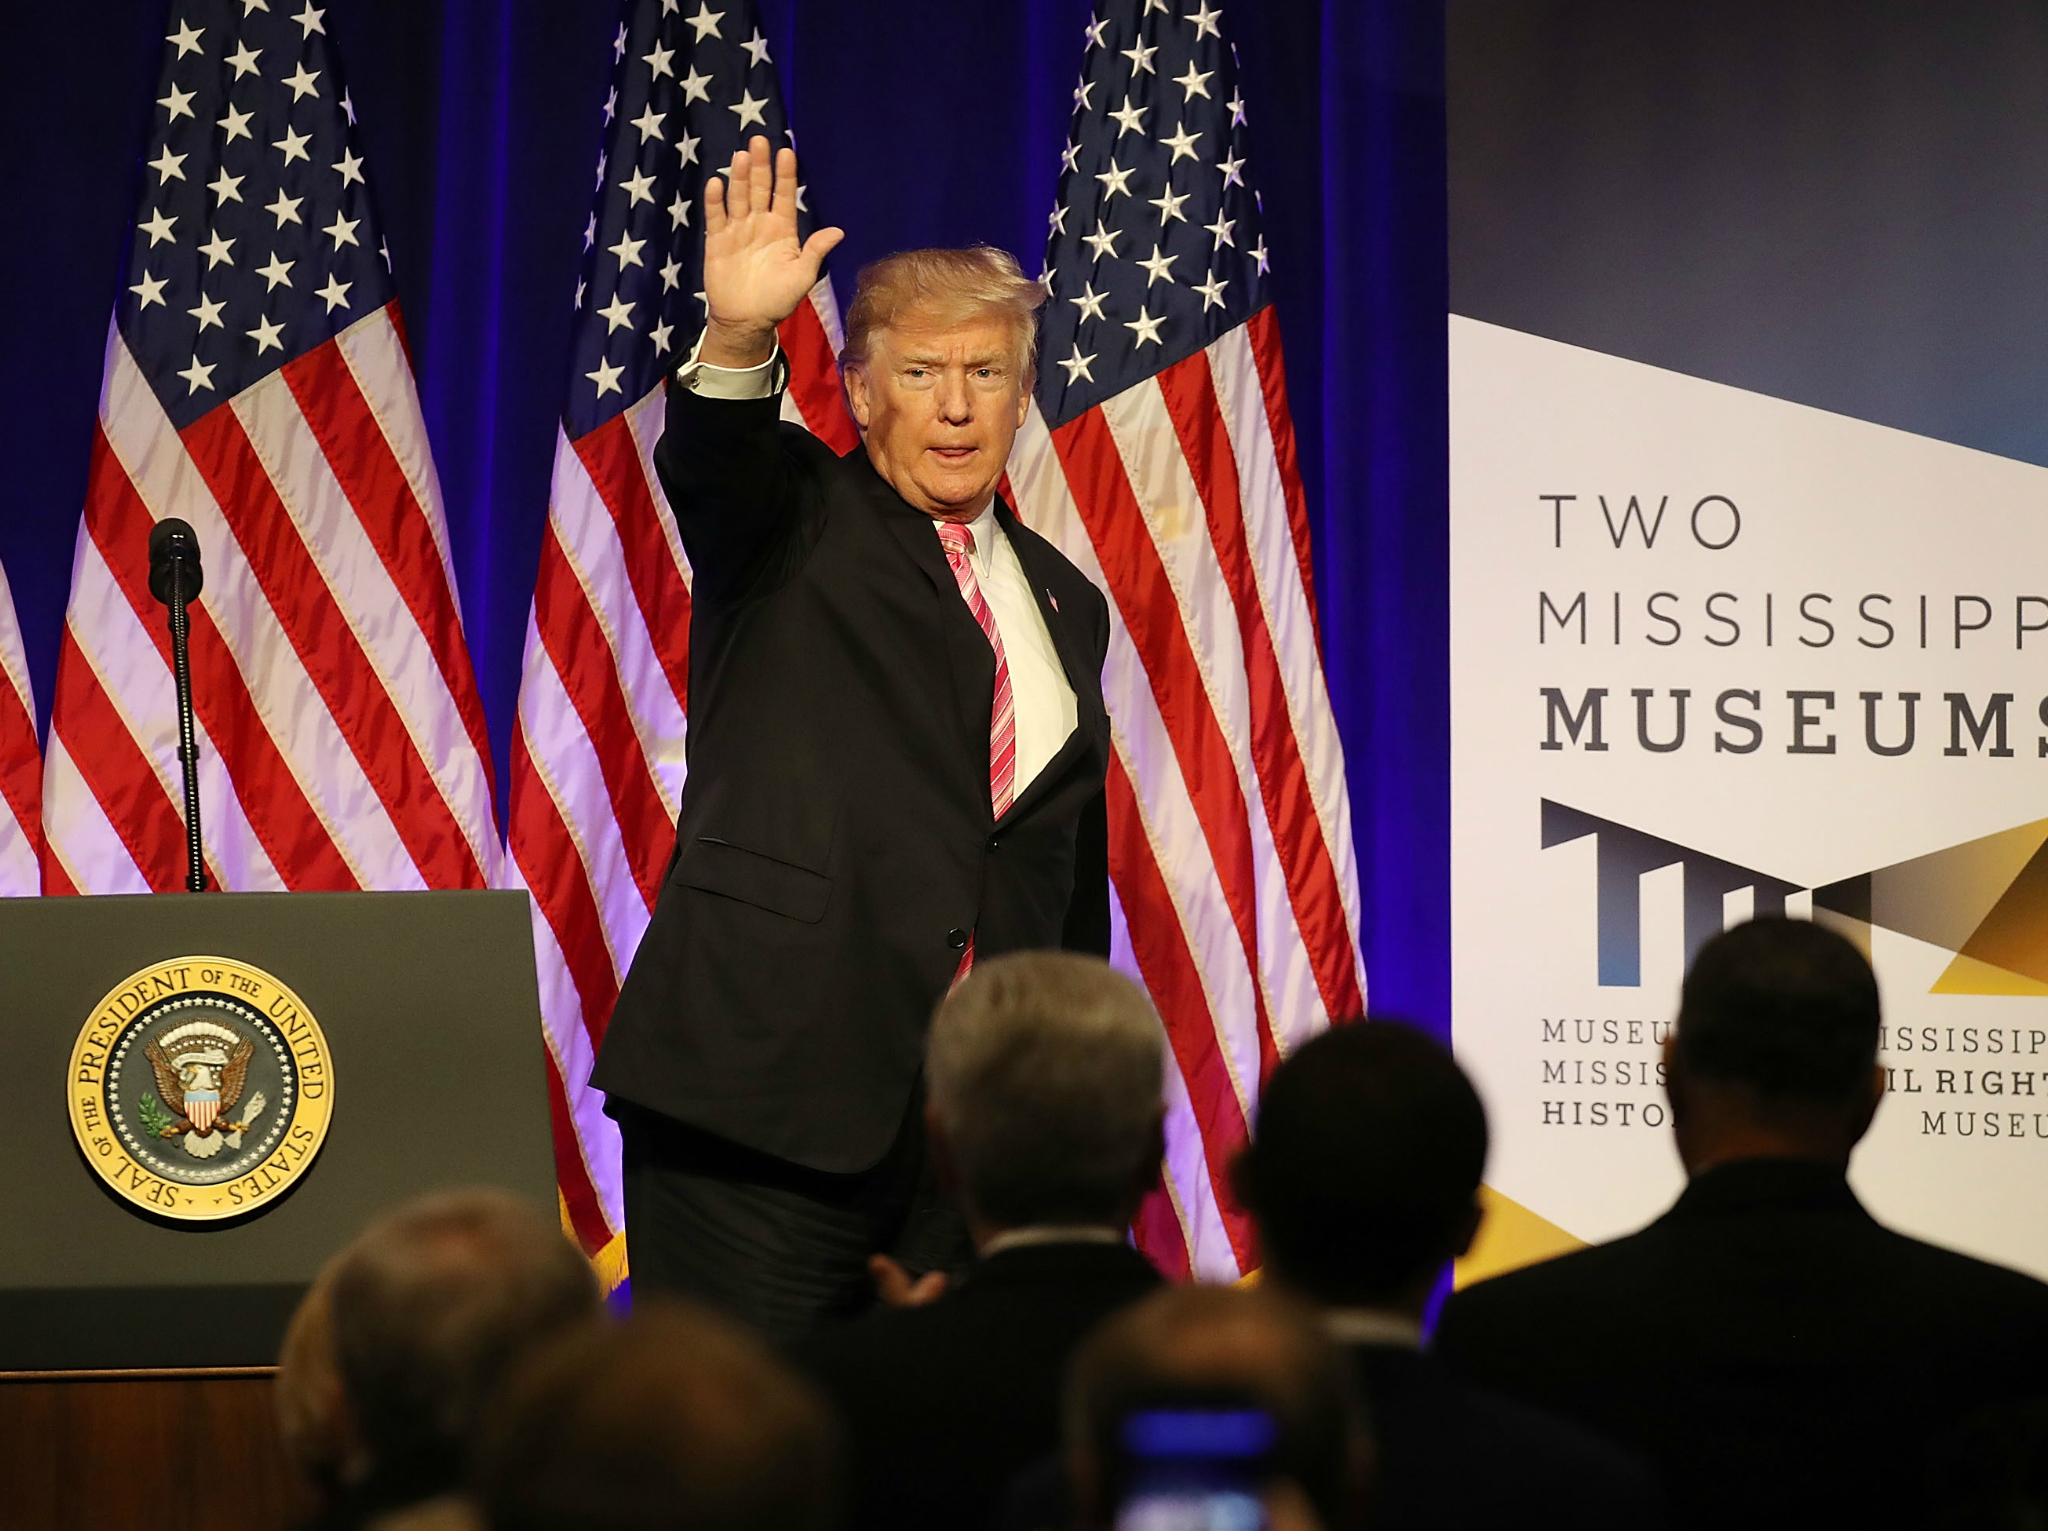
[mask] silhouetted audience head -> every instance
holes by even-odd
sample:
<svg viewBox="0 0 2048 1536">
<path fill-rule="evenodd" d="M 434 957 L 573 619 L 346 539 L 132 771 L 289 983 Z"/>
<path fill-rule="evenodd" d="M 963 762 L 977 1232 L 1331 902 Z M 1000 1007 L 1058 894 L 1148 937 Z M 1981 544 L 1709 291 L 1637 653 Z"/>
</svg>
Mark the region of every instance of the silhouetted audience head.
<svg viewBox="0 0 2048 1536">
<path fill-rule="evenodd" d="M 1163 1059 L 1160 1022 L 1143 990 L 1099 959 L 1066 953 L 1030 952 L 1001 956 L 979 964 L 936 1011 L 927 1046 L 928 1124 L 935 1157 L 946 1171 L 978 1237 L 991 1230 L 1048 1224 L 1126 1225 L 1142 1193 L 1155 1180 L 1161 1149 Z"/>
<path fill-rule="evenodd" d="M 751 1334 L 701 1307 L 665 1299 L 640 1303 L 626 1322 L 581 1330 L 537 1355 L 519 1375 L 483 1434 L 474 1484 L 485 1523 L 498 1529 L 683 1528 L 823 1528 L 835 1523 L 842 1503 L 837 1429 L 820 1397 Z"/>
<path fill-rule="evenodd" d="M 1766 916 L 1728 930 L 1701 947 L 1684 981 L 1675 1035 L 1665 1051 L 1674 1130 L 1682 1160 L 1691 1171 L 1738 1157 L 1777 1156 L 1844 1162 L 1870 1123 L 1884 1084 L 1877 1062 L 1881 1013 L 1876 980 L 1864 955 L 1840 933 L 1811 922 Z"/>
<path fill-rule="evenodd" d="M 286 1438 L 339 1517 L 367 1519 L 449 1494 L 460 1485 L 479 1415 L 500 1391 L 508 1371 L 524 1354 L 556 1334 L 601 1315 L 602 1303 L 593 1270 L 551 1217 L 507 1192 L 479 1189 L 422 1196 L 373 1223 L 324 1268 L 290 1327 L 277 1385 Z"/>
<path fill-rule="evenodd" d="M 350 1441 L 349 1418 L 334 1350 L 331 1299 L 333 1262 L 322 1268 L 290 1319 L 281 1345 L 275 1386 L 279 1434 L 288 1460 L 301 1477 L 318 1511 L 339 1511 L 347 1502 L 347 1491 L 358 1456 Z"/>
<path fill-rule="evenodd" d="M 1442 1264 L 1466 1250 L 1479 1225 L 1478 1191 L 1487 1155 L 1488 1131 L 1479 1098 L 1450 1053 L 1431 1038 L 1403 1024 L 1375 1020 L 1335 1028 L 1304 1043 L 1274 1072 L 1260 1100 L 1254 1138 L 1237 1165 L 1240 1194 L 1256 1218 L 1269 1273 L 1327 1305 L 1420 1309 Z"/>
<path fill-rule="evenodd" d="M 1194 1286 L 1164 1290 L 1112 1317 L 1089 1338 L 1070 1368 L 1064 1425 L 1068 1471 L 1081 1529 L 1105 1528 L 1150 1487 L 1171 1498 L 1241 1452 L 1251 1450 L 1250 1484 L 1272 1525 L 1356 1526 L 1369 1488 L 1372 1453 L 1350 1370 L 1312 1312 L 1285 1297 L 1262 1289 Z M 1271 1432 L 1261 1449 L 1242 1440 L 1245 1417 Z M 1184 1433 L 1186 1480 L 1177 1475 L 1172 1440 Z M 1194 1517 L 1168 1510 L 1176 1524 Z"/>
</svg>

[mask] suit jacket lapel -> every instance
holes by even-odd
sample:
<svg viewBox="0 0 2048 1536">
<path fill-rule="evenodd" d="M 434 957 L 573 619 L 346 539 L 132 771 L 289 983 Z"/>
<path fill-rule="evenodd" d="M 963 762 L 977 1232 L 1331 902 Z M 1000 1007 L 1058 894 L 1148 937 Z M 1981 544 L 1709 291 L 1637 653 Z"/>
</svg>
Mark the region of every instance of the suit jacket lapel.
<svg viewBox="0 0 2048 1536">
<path fill-rule="evenodd" d="M 886 528 L 931 585 L 950 673 L 954 708 L 959 719 L 962 740 L 974 745 L 962 758 L 985 793 L 987 784 L 989 718 L 994 688 L 994 658 L 986 639 L 963 598 L 928 516 L 909 506 L 873 469 L 858 445 L 847 457 L 857 456 L 871 483 L 871 496 Z"/>
<path fill-rule="evenodd" d="M 913 562 L 925 575 L 936 590 L 959 601 L 958 586 L 928 517 L 905 504 L 886 483 L 874 476 L 875 499 L 883 514 L 885 524 Z"/>
<path fill-rule="evenodd" d="M 939 611 L 961 739 L 970 745 L 963 759 L 976 782 L 986 789 L 989 717 L 994 687 L 994 654 L 963 598 L 928 516 L 909 506 L 873 469 L 858 446 L 847 457 L 858 456 L 862 470 L 868 475 L 875 506 L 890 534 L 928 581 Z M 1077 728 L 1030 785 L 1022 785 L 1005 819 L 1020 813 L 1045 785 L 1056 782 L 1070 760 L 1103 732 L 1106 724 L 1099 675 L 1091 669 L 1086 638 L 1078 633 L 1078 615 L 1066 615 L 1050 603 L 1052 582 L 1041 544 L 999 497 L 995 513 L 1016 554 L 1076 698 Z"/>
</svg>

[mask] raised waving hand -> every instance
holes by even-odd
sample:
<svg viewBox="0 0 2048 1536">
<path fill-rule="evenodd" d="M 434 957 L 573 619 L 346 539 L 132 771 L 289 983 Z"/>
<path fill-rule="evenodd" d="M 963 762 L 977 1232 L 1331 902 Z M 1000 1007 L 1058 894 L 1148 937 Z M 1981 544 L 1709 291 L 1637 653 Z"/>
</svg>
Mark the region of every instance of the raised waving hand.
<svg viewBox="0 0 2048 1536">
<path fill-rule="evenodd" d="M 792 148 L 770 154 L 768 139 L 757 135 L 733 156 L 725 176 L 706 178 L 704 193 L 704 287 L 709 312 L 700 360 L 717 366 L 742 367 L 761 363 L 772 353 L 775 327 L 798 307 L 818 278 L 822 262 L 845 235 L 839 227 L 816 229 L 807 240 L 799 243 L 796 206 L 797 158 Z"/>
</svg>

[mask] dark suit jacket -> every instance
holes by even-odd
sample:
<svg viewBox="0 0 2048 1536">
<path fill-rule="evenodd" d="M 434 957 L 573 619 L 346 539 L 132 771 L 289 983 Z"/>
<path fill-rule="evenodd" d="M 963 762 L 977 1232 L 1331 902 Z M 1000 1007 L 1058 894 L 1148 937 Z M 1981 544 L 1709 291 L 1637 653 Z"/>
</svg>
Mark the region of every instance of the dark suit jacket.
<svg viewBox="0 0 2048 1536">
<path fill-rule="evenodd" d="M 1056 1450 L 1059 1440 L 1059 1399 L 1065 1366 L 1077 1345 L 1098 1323 L 1162 1283 L 1148 1261 L 1123 1245 L 1075 1243 L 1008 1249 L 987 1260 L 954 1290 L 922 1308 L 880 1312 L 814 1342 L 800 1360 L 837 1406 L 847 1430 L 853 1489 L 851 1523 L 858 1526 L 985 1529 L 995 1525 L 1012 1479 Z"/>
<path fill-rule="evenodd" d="M 1109 627 L 1104 596 L 1058 552 L 999 505 L 997 515 L 1029 579 L 1076 697 L 1078 725 L 1053 761 L 992 821 L 987 757 L 994 654 L 959 592 L 929 518 L 902 501 L 857 448 L 843 458 L 777 416 L 778 399 L 719 401 L 672 388 L 656 464 L 692 565 L 688 769 L 674 861 L 622 989 L 591 1080 L 611 1096 L 807 1167 L 843 1174 L 875 1165 L 896 1135 L 921 1063 L 925 1028 L 972 932 L 980 960 L 1021 948 L 1108 949 L 1105 775 L 1110 734 L 1099 687 Z"/>
<path fill-rule="evenodd" d="M 1579 1426 L 1469 1385 L 1427 1353 L 1396 1345 L 1348 1346 L 1378 1451 L 1372 1523 L 1386 1529 L 1642 1528 L 1656 1523 L 1660 1512 L 1653 1479 L 1644 1464 Z"/>
<path fill-rule="evenodd" d="M 1640 1233 L 1473 1286 L 1447 1303 L 1436 1344 L 1444 1361 L 1497 1390 L 1580 1420 L 1644 1455 L 1659 1473 L 1669 1517 L 1679 1526 L 1817 1526 L 1914 1524 L 1921 1448 L 1955 1416 L 1982 1404 L 2037 1391 L 2048 1376 L 2048 1284 L 1888 1231 L 1864 1211 L 1835 1167 L 1761 1160 L 1723 1166 L 1695 1178 L 1672 1210 Z"/>
</svg>

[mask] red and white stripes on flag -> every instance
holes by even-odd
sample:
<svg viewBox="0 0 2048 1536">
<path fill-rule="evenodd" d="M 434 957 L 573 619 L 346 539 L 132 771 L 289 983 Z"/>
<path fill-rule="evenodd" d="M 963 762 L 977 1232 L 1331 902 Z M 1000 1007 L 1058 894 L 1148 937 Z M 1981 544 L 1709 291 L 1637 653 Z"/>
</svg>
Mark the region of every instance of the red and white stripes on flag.
<svg viewBox="0 0 2048 1536">
<path fill-rule="evenodd" d="M 40 793 L 41 763 L 35 727 L 33 700 L 22 641 L 4 568 L 0 568 L 0 897 L 39 894 Z"/>
<path fill-rule="evenodd" d="M 570 1228 L 613 1283 L 625 1273 L 618 1134 L 588 1078 L 619 988 L 651 915 L 673 842 L 683 783 L 690 605 L 688 564 L 651 460 L 665 417 L 665 390 L 661 385 L 581 438 L 558 438 L 549 515 L 526 642 L 510 776 L 509 875 L 531 893 L 561 1197 Z M 782 415 L 843 452 L 856 438 L 839 397 L 834 360 L 843 339 L 829 283 L 822 280 L 780 333 L 792 376 Z"/>
<path fill-rule="evenodd" d="M 148 592 L 147 535 L 156 519 L 177 515 L 194 527 L 204 560 L 204 591 L 191 609 L 190 648 L 205 856 L 211 885 L 229 890 L 388 890 L 487 886 L 498 871 L 487 740 L 461 627 L 440 499 L 395 309 L 380 309 L 179 433 L 166 416 L 118 328 L 110 328 L 103 390 L 59 662 L 45 778 L 46 881 L 49 891 L 91 894 L 183 889 L 182 785 L 166 609 Z"/>
<path fill-rule="evenodd" d="M 1167 1203 L 1148 1204 L 1138 1235 L 1148 1253 L 1174 1273 L 1227 1279 L 1256 1263 L 1248 1222 L 1229 1194 L 1228 1159 L 1246 1139 L 1263 1077 L 1294 1046 L 1330 1021 L 1362 1015 L 1365 983 L 1357 946 L 1358 883 L 1340 746 L 1322 675 L 1308 572 L 1306 530 L 1272 308 L 1207 347 L 1054 431 L 1032 406 L 1008 467 L 1020 514 L 1112 597 L 1112 632 L 1103 685 L 1115 741 L 1109 776 L 1110 859 L 1116 898 L 1113 960 L 1143 978 L 1167 1027 L 1173 1064 L 1168 1087 Z"/>
<path fill-rule="evenodd" d="M 127 278 L 116 296 L 44 761 L 45 890 L 89 894 L 182 889 L 186 859 L 173 680 L 164 607 L 148 592 L 147 538 L 155 521 L 176 515 L 196 530 L 204 587 L 189 613 L 204 859 L 212 886 L 238 890 L 393 890 L 491 885 L 500 862 L 484 719 L 462 630 L 443 507 L 339 61 L 313 6 L 294 16 L 229 0 L 175 0 Z"/>
<path fill-rule="evenodd" d="M 1245 108 L 1219 8 L 1104 0 L 1089 26 L 1048 245 L 1039 381 L 1008 470 L 1020 513 L 1111 596 L 1112 632 L 1103 685 L 1115 745 L 1108 780 L 1114 959 L 1146 982 L 1171 1045 L 1164 1192 L 1141 1211 L 1137 1236 L 1153 1258 L 1175 1274 L 1227 1279 L 1257 1264 L 1250 1224 L 1230 1196 L 1229 1163 L 1249 1133 L 1264 1076 L 1306 1035 L 1364 1012 L 1358 885 L 1341 749 L 1320 665 L 1308 535 L 1258 203 L 1245 174 Z"/>
</svg>

